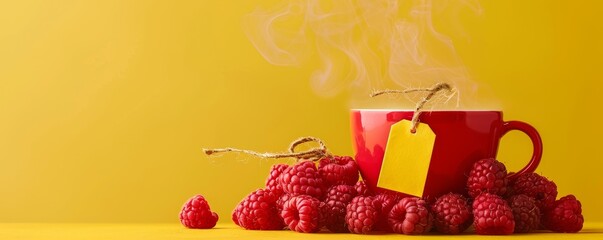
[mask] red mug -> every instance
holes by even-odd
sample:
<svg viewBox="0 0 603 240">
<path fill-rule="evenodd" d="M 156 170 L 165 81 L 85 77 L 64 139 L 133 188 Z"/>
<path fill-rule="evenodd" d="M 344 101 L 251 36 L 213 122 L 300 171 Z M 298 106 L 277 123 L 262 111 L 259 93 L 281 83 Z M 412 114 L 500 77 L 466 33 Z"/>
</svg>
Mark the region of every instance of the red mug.
<svg viewBox="0 0 603 240">
<path fill-rule="evenodd" d="M 539 134 L 535 128 L 526 123 L 518 121 L 503 121 L 502 111 L 426 111 L 421 113 L 418 121 L 429 126 L 436 136 L 423 192 L 423 197 L 432 198 L 450 192 L 465 193 L 467 176 L 474 162 L 486 158 L 496 158 L 499 143 L 501 138 L 508 132 L 512 130 L 519 130 L 528 135 L 533 144 L 533 156 L 527 165 L 510 178 L 519 174 L 527 172 L 533 172 L 539 164 L 542 154 L 542 142 Z M 390 129 L 392 125 L 402 120 L 411 120 L 414 112 L 410 110 L 378 109 L 353 109 L 351 113 L 351 125 L 354 144 L 355 155 L 362 177 L 366 182 L 368 187 L 377 192 L 390 191 L 377 186 Z M 400 173 L 400 181 L 404 181 L 404 173 Z M 399 193 L 403 196 L 408 196 L 407 194 Z"/>
</svg>

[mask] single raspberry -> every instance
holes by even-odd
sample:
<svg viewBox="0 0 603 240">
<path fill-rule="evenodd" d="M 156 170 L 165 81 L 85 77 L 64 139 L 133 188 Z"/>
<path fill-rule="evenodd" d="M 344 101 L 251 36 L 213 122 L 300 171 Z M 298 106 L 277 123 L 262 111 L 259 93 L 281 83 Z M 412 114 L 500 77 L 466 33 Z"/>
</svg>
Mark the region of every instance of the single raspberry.
<svg viewBox="0 0 603 240">
<path fill-rule="evenodd" d="M 438 198 L 431 208 L 434 218 L 435 227 L 438 232 L 446 234 L 458 234 L 464 231 L 472 224 L 473 216 L 471 208 L 466 198 L 459 194 L 453 193 L 448 193 Z"/>
<path fill-rule="evenodd" d="M 428 232 L 431 230 L 433 222 L 433 218 L 428 209 L 427 203 L 424 199 L 413 197 L 405 197 L 393 206 L 388 216 L 388 222 L 390 226 L 395 233 L 401 233 L 409 235 L 423 234 Z"/>
<path fill-rule="evenodd" d="M 331 156 L 322 158 L 319 162 L 318 170 L 326 186 L 330 186 L 342 184 L 350 185 L 354 185 L 358 181 L 359 177 L 359 173 L 357 164 L 355 160 L 351 157 L 347 156 Z"/>
<path fill-rule="evenodd" d="M 258 189 L 247 196 L 239 203 L 233 212 L 233 221 L 238 225 L 249 230 L 280 230 L 284 228 L 284 224 L 277 211 L 276 203 L 277 199 L 277 196 L 268 190 Z"/>
<path fill-rule="evenodd" d="M 536 204 L 539 208 L 541 213 L 543 213 L 554 205 L 557 194 L 557 187 L 555 183 L 540 175 L 536 173 L 525 173 L 520 175 L 511 183 L 514 194 L 524 194 L 535 199 Z"/>
<path fill-rule="evenodd" d="M 515 195 L 506 200 L 513 211 L 513 213 L 515 224 L 514 233 L 525 233 L 540 229 L 539 228 L 540 224 L 540 220 L 541 214 L 539 209 L 536 205 L 536 201 L 533 198 L 523 194 Z"/>
<path fill-rule="evenodd" d="M 474 198 L 483 192 L 496 194 L 502 196 L 506 193 L 508 181 L 507 178 L 507 171 L 504 164 L 492 158 L 488 158 L 486 159 L 482 159 L 474 163 L 469 175 L 467 182 L 468 192 L 470 196 Z"/>
<path fill-rule="evenodd" d="M 236 206 L 232 211 L 231 216 L 231 220 L 238 226 L 240 226 L 240 223 L 238 221 L 238 214 Z"/>
<path fill-rule="evenodd" d="M 375 196 L 375 204 L 379 214 L 377 224 L 376 222 L 375 230 L 381 231 L 392 232 L 392 230 L 388 223 L 388 217 L 389 213 L 395 204 L 396 204 L 401 200 L 399 196 L 394 194 L 386 193 L 380 193 Z"/>
<path fill-rule="evenodd" d="M 280 216 L 280 214 L 282 211 L 283 207 L 285 203 L 286 202 L 294 196 L 291 194 L 284 193 L 277 199 L 276 204 L 277 208 L 277 212 L 278 212 Z"/>
<path fill-rule="evenodd" d="M 350 202 L 357 194 L 357 192 L 354 186 L 346 185 L 335 185 L 328 189 L 327 194 L 326 192 L 325 202 L 334 201 L 338 201 L 346 204 Z"/>
<path fill-rule="evenodd" d="M 179 215 L 180 220 L 183 225 L 189 228 L 202 229 L 206 229 L 213 228 L 216 224 L 218 220 L 218 215 L 214 212 L 212 212 L 206 199 L 201 195 L 196 195 L 188 200 L 184 205 Z"/>
<path fill-rule="evenodd" d="M 322 202 L 320 206 L 321 212 L 321 220 L 320 225 L 326 227 L 329 231 L 339 233 L 349 232 L 347 227 L 345 218 L 346 216 L 346 210 L 347 204 L 339 201 L 331 201 L 326 202 Z"/>
<path fill-rule="evenodd" d="M 544 217 L 544 224 L 547 229 L 557 232 L 572 233 L 578 232 L 583 228 L 584 218 L 582 214 L 582 210 L 580 201 L 576 199 L 574 195 L 568 195 L 554 202 L 553 207 L 545 212 Z"/>
<path fill-rule="evenodd" d="M 371 190 L 368 187 L 365 181 L 358 181 L 354 186 L 356 189 L 358 197 L 359 196 L 373 196 L 373 194 Z"/>
<path fill-rule="evenodd" d="M 373 230 L 373 229 L 378 217 L 378 212 L 374 204 L 374 198 L 369 196 L 357 196 L 347 205 L 346 210 L 345 222 L 346 222 L 348 229 L 351 233 L 360 234 L 366 234 Z"/>
<path fill-rule="evenodd" d="M 514 218 L 512 210 L 504 199 L 497 195 L 489 193 L 483 193 L 474 199 L 473 205 L 474 225 L 476 233 L 483 235 L 495 235 L 512 234 L 514 230 L 515 224 Z"/>
<path fill-rule="evenodd" d="M 321 200 L 324 193 L 324 187 L 322 179 L 319 174 L 314 162 L 310 161 L 301 161 L 290 167 L 285 170 L 280 176 L 279 181 L 285 193 L 289 193 L 295 195 L 308 195 L 314 197 Z"/>
<path fill-rule="evenodd" d="M 281 211 L 281 216 L 290 229 L 294 231 L 304 233 L 308 233 L 317 232 L 320 228 L 319 222 L 321 217 L 320 214 L 320 201 L 317 199 L 307 195 L 299 195 L 293 197 L 284 203 L 282 213 Z"/>
<path fill-rule="evenodd" d="M 271 169 L 269 175 L 266 180 L 265 187 L 266 185 L 266 189 L 271 191 L 275 194 L 280 196 L 283 192 L 281 185 L 279 183 L 278 179 L 282 173 L 283 172 L 288 168 L 289 168 L 289 165 L 283 164 L 276 164 L 271 167 Z"/>
<path fill-rule="evenodd" d="M 332 232 L 348 232 L 347 228 L 345 225 L 346 205 L 357 195 L 356 190 L 354 186 L 346 185 L 335 185 L 330 188 L 327 192 L 325 199 L 321 205 L 321 210 L 324 217 L 322 225 L 323 225 Z"/>
</svg>

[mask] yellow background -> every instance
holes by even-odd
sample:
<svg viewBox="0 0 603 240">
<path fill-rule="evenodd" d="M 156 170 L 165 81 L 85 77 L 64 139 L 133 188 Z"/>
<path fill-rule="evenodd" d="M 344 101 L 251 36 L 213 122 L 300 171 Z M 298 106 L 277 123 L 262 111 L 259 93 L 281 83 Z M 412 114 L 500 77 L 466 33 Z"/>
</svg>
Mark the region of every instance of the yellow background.
<svg viewBox="0 0 603 240">
<path fill-rule="evenodd" d="M 194 194 L 203 193 L 224 221 L 229 221 L 231 210 L 243 196 L 261 186 L 273 160 L 261 160 L 240 155 L 206 158 L 200 148 L 231 146 L 264 151 L 282 151 L 296 137 L 310 135 L 322 138 L 334 153 L 352 154 L 348 117 L 348 99 L 345 93 L 329 99 L 316 97 L 307 80 L 313 69 L 309 67 L 280 67 L 271 65 L 262 58 L 245 37 L 241 25 L 242 16 L 260 6 L 273 6 L 277 1 L 37 1 L 0 1 L 0 222 L 175 222 L 182 203 Z M 515 1 L 482 1 L 484 14 L 479 16 L 464 11 L 460 17 L 466 26 L 464 36 L 452 36 L 458 51 L 474 79 L 490 89 L 503 104 L 506 119 L 524 120 L 534 125 L 543 136 L 545 149 L 539 172 L 556 181 L 561 195 L 572 193 L 582 200 L 586 221 L 603 221 L 603 208 L 599 198 L 603 191 L 600 112 L 602 37 L 600 3 L 596 1 Z M 519 133 L 512 133 L 503 141 L 499 156 L 512 170 L 519 168 L 530 155 L 529 140 Z"/>
</svg>

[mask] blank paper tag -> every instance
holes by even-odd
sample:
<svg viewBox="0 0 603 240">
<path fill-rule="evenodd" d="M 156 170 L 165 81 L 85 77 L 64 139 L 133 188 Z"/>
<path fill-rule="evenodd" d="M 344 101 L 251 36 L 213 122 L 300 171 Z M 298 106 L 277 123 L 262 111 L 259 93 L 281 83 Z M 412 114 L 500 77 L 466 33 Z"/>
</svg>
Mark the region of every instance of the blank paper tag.
<svg viewBox="0 0 603 240">
<path fill-rule="evenodd" d="M 422 197 L 426 181 L 435 140 L 435 135 L 429 126 L 430 125 L 419 123 L 414 134 L 410 132 L 412 123 L 407 120 L 403 120 L 391 126 L 379 177 L 377 185 L 378 187 L 392 190 L 420 197 Z"/>
</svg>

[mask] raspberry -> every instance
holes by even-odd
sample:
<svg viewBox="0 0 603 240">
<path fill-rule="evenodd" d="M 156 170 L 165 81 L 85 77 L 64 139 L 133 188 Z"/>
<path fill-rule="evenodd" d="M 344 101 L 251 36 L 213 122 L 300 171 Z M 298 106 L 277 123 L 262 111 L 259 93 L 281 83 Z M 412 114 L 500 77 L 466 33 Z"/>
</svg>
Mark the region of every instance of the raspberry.
<svg viewBox="0 0 603 240">
<path fill-rule="evenodd" d="M 461 194 L 449 193 L 438 198 L 431 208 L 434 216 L 434 224 L 438 232 L 446 234 L 459 234 L 466 230 L 472 223 L 473 214 L 470 206 L 467 201 Z"/>
<path fill-rule="evenodd" d="M 218 220 L 218 216 L 215 212 L 211 212 L 209 205 L 205 198 L 201 195 L 196 195 L 188 200 L 184 205 L 179 215 L 180 220 L 183 225 L 189 228 L 202 229 L 206 229 L 213 228 L 216 224 Z"/>
<path fill-rule="evenodd" d="M 346 185 L 335 185 L 330 188 L 327 192 L 325 199 L 321 206 L 321 210 L 324 217 L 323 221 L 323 225 L 327 227 L 331 232 L 348 232 L 347 228 L 345 225 L 346 205 L 356 196 L 356 190 L 354 186 Z"/>
<path fill-rule="evenodd" d="M 541 176 L 536 173 L 527 173 L 519 175 L 512 183 L 512 186 L 514 194 L 524 194 L 535 199 L 536 204 L 539 208 L 541 213 L 545 213 L 547 209 L 553 207 L 555 200 L 557 196 L 557 187 L 555 183 L 549 180 L 545 177 Z"/>
<path fill-rule="evenodd" d="M 358 181 L 359 177 L 358 167 L 356 163 L 352 157 L 346 156 L 331 156 L 329 157 L 322 158 L 319 162 L 318 170 L 326 186 L 330 186 L 342 184 L 350 185 L 354 185 Z"/>
<path fill-rule="evenodd" d="M 432 227 L 433 222 L 433 218 L 428 209 L 426 201 L 424 199 L 413 197 L 406 197 L 393 206 L 388 216 L 388 222 L 390 226 L 395 233 L 401 233 L 409 235 L 422 234 L 429 232 Z"/>
<path fill-rule="evenodd" d="M 358 181 L 354 186 L 356 189 L 358 197 L 359 196 L 373 196 L 373 194 L 371 190 L 368 187 L 365 181 Z"/>
<path fill-rule="evenodd" d="M 258 189 L 247 196 L 239 203 L 233 212 L 233 221 L 238 225 L 249 230 L 280 230 L 284 228 L 284 224 L 277 211 L 276 203 L 277 199 L 277 196 L 268 190 Z"/>
<path fill-rule="evenodd" d="M 536 205 L 536 202 L 533 198 L 523 194 L 510 197 L 507 201 L 513 212 L 515 224 L 514 233 L 525 233 L 533 231 L 538 229 L 540 225 L 540 218 L 541 214 L 539 209 Z"/>
<path fill-rule="evenodd" d="M 307 233 L 317 232 L 320 228 L 319 224 L 320 216 L 320 201 L 310 196 L 306 195 L 299 195 L 293 197 L 284 203 L 282 213 L 281 211 L 281 216 L 290 229 L 296 231 L 296 232 Z"/>
<path fill-rule="evenodd" d="M 285 164 L 276 164 L 271 167 L 271 169 L 269 175 L 266 180 L 265 187 L 266 185 L 266 190 L 270 190 L 271 191 L 275 194 L 280 196 L 283 192 L 282 188 L 278 181 L 279 176 L 280 177 L 281 173 L 285 171 L 289 166 Z"/>
<path fill-rule="evenodd" d="M 350 202 L 357 194 L 356 190 L 354 186 L 346 185 L 336 185 L 334 186 L 333 186 L 328 190 L 326 195 L 325 202 L 334 201 L 338 201 L 346 204 Z"/>
<path fill-rule="evenodd" d="M 339 201 L 330 201 L 328 202 L 322 202 L 320 207 L 321 209 L 322 216 L 320 225 L 325 226 L 328 230 L 332 232 L 341 233 L 348 232 L 348 228 L 346 226 L 346 220 L 345 222 L 347 204 Z"/>
<path fill-rule="evenodd" d="M 504 164 L 492 158 L 488 158 L 477 161 L 473 166 L 469 174 L 467 182 L 468 192 L 470 196 L 474 198 L 483 192 L 496 194 L 502 196 L 506 193 L 508 180 L 507 179 L 507 171 Z"/>
<path fill-rule="evenodd" d="M 347 205 L 346 210 L 345 222 L 347 225 L 348 229 L 351 233 L 360 234 L 366 234 L 373 230 L 373 229 L 378 217 L 378 212 L 374 205 L 374 198 L 366 196 L 357 196 Z"/>
<path fill-rule="evenodd" d="M 238 221 L 238 215 L 237 208 L 235 207 L 232 212 L 231 215 L 231 220 L 238 226 L 240 226 L 240 223 Z"/>
<path fill-rule="evenodd" d="M 289 193 L 295 195 L 308 195 L 314 197 L 321 200 L 324 193 L 324 187 L 322 179 L 319 174 L 314 162 L 310 161 L 301 161 L 290 167 L 285 170 L 280 176 L 279 181 L 285 193 Z"/>
<path fill-rule="evenodd" d="M 285 202 L 286 202 L 293 197 L 293 195 L 285 193 L 284 193 L 277 199 L 276 204 L 277 208 L 277 212 L 278 212 L 280 216 L 280 212 L 281 213 Z"/>
<path fill-rule="evenodd" d="M 474 199 L 473 206 L 474 224 L 476 233 L 484 235 L 495 235 L 512 234 L 514 230 L 515 224 L 512 210 L 504 199 L 497 195 L 489 193 L 483 193 Z"/>
<path fill-rule="evenodd" d="M 554 202 L 554 204 L 552 208 L 545 212 L 544 217 L 544 224 L 547 229 L 557 232 L 572 233 L 578 232 L 583 228 L 584 218 L 582 214 L 581 203 L 572 195 L 568 195 Z"/>
<path fill-rule="evenodd" d="M 376 224 L 375 229 L 381 231 L 392 232 L 392 230 L 388 223 L 388 215 L 394 205 L 400 201 L 400 197 L 397 195 L 385 193 L 382 193 L 375 196 L 375 204 L 379 214 L 377 223 Z"/>
</svg>

